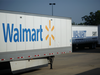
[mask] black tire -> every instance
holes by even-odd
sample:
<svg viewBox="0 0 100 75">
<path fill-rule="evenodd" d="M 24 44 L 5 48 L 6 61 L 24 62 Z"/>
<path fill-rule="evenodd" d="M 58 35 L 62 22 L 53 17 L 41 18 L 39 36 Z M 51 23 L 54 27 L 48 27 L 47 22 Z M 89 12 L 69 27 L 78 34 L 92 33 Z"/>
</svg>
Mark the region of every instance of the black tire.
<svg viewBox="0 0 100 75">
<path fill-rule="evenodd" d="M 96 43 L 92 44 L 88 47 L 91 49 L 95 49 L 96 48 L 96 44 L 94 44 Z"/>
<path fill-rule="evenodd" d="M 72 45 L 72 50 L 73 52 L 76 51 L 76 45 Z"/>
<path fill-rule="evenodd" d="M 96 48 L 96 44 L 92 44 L 92 49 L 95 49 Z"/>
<path fill-rule="evenodd" d="M 79 49 L 84 49 L 84 46 L 83 45 L 79 45 L 78 48 Z"/>
</svg>

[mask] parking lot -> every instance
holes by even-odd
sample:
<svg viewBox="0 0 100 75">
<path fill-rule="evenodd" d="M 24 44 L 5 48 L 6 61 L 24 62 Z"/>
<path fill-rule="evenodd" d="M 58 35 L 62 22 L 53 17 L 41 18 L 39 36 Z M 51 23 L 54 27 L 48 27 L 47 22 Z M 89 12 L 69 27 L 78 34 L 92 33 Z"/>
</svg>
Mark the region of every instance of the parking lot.
<svg viewBox="0 0 100 75">
<path fill-rule="evenodd" d="M 48 69 L 50 68 L 48 64 L 48 67 L 45 67 L 32 71 L 20 74 L 21 75 L 100 75 L 100 47 L 95 48 L 97 49 L 90 49 L 78 50 L 72 53 L 68 53 L 60 55 L 57 55 L 54 60 L 53 65 L 53 69 Z"/>
</svg>

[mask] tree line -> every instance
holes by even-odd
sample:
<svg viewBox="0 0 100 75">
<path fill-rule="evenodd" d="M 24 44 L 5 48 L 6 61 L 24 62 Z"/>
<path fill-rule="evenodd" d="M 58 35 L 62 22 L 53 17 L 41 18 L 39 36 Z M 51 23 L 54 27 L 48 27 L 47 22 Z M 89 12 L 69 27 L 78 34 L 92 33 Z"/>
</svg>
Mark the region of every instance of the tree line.
<svg viewBox="0 0 100 75">
<path fill-rule="evenodd" d="M 85 22 L 81 23 L 78 24 L 74 22 L 72 22 L 72 25 L 100 25 L 100 10 L 98 10 L 94 13 L 92 12 L 91 11 L 89 15 L 90 16 L 86 15 L 82 17 L 82 21 L 83 21 Z"/>
</svg>

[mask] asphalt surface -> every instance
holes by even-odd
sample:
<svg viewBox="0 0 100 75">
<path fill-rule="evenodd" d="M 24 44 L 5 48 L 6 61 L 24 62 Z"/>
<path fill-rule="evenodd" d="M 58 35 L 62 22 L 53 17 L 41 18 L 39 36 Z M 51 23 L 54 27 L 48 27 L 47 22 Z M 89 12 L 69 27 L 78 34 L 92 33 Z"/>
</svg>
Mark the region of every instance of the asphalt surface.
<svg viewBox="0 0 100 75">
<path fill-rule="evenodd" d="M 57 55 L 54 60 L 53 65 L 53 69 L 48 69 L 50 68 L 48 64 L 48 67 L 44 67 L 33 71 L 27 72 L 20 74 L 18 75 L 100 75 L 100 47 L 95 48 L 97 49 L 89 49 L 87 48 L 83 50 L 78 50 L 72 53 L 68 53 L 60 55 Z"/>
</svg>

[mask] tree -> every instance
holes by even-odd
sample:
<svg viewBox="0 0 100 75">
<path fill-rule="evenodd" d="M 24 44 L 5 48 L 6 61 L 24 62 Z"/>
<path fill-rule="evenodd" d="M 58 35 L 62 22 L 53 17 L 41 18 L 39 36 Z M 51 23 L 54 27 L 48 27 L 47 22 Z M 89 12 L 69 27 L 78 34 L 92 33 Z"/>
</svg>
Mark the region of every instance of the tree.
<svg viewBox="0 0 100 75">
<path fill-rule="evenodd" d="M 73 22 L 72 21 L 72 25 L 77 25 L 77 23 Z"/>
<path fill-rule="evenodd" d="M 80 23 L 77 25 L 86 25 L 84 23 Z"/>
<path fill-rule="evenodd" d="M 82 17 L 82 20 L 86 21 L 83 23 L 86 25 L 99 25 L 100 23 L 100 10 L 99 10 L 94 13 L 92 12 L 91 11 L 89 16 L 86 15 Z"/>
</svg>

